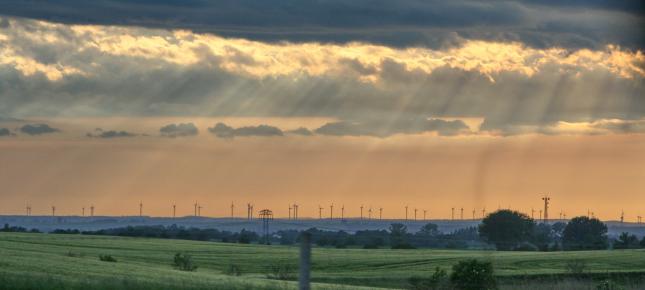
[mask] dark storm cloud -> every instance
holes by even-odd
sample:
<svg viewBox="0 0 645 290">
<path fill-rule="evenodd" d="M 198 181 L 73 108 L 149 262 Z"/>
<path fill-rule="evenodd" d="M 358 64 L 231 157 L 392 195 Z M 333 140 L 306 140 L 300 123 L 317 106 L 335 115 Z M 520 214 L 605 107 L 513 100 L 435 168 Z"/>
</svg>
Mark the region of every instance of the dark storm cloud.
<svg viewBox="0 0 645 290">
<path fill-rule="evenodd" d="M 178 137 L 193 136 L 198 135 L 198 128 L 192 123 L 181 123 L 177 124 L 171 124 L 164 126 L 160 128 L 160 132 L 162 136 L 171 137 Z"/>
<path fill-rule="evenodd" d="M 179 1 L 145 0 L 134 1 L 112 0 L 93 1 L 75 0 L 47 1 L 43 0 L 9 0 L 0 2 L 0 14 L 67 23 L 125 25 L 159 28 L 179 28 L 266 41 L 309 41 L 341 43 L 355 41 L 362 41 L 397 46 L 421 46 L 438 47 L 457 44 L 463 39 L 477 39 L 501 41 L 520 41 L 535 47 L 557 46 L 562 47 L 597 47 L 612 43 L 633 48 L 643 48 L 645 44 L 644 2 L 625 0 L 558 1 L 554 0 L 522 1 L 432 0 L 425 1 L 411 0 L 356 0 L 352 1 L 334 0 L 323 1 L 303 0 L 210 0 Z"/>
<path fill-rule="evenodd" d="M 112 138 L 129 137 L 133 137 L 139 135 L 137 134 L 125 131 L 120 131 L 112 130 L 104 131 L 100 129 L 97 128 L 94 133 L 87 133 L 86 136 L 88 137 L 101 138 L 105 138 L 107 139 Z"/>
<path fill-rule="evenodd" d="M 0 128 L 0 137 L 7 136 L 12 136 L 12 134 L 10 130 L 6 128 Z"/>
<path fill-rule="evenodd" d="M 265 137 L 272 136 L 283 136 L 284 134 L 282 130 L 276 127 L 267 125 L 250 126 L 246 126 L 237 128 L 232 127 L 220 122 L 213 127 L 208 128 L 208 131 L 220 138 L 248 137 L 253 136 L 261 136 Z"/>
<path fill-rule="evenodd" d="M 387 137 L 396 134 L 417 134 L 427 132 L 436 132 L 440 135 L 444 136 L 455 135 L 467 132 L 469 128 L 463 121 L 459 120 L 449 121 L 438 119 L 412 118 L 407 119 L 385 120 L 359 121 L 347 121 L 331 122 L 326 124 L 315 130 L 315 133 L 323 135 L 342 136 L 364 136 Z"/>
<path fill-rule="evenodd" d="M 29 124 L 22 126 L 20 129 L 21 132 L 30 135 L 38 135 L 52 133 L 58 132 L 61 130 L 54 128 L 53 128 L 46 124 Z"/>
</svg>

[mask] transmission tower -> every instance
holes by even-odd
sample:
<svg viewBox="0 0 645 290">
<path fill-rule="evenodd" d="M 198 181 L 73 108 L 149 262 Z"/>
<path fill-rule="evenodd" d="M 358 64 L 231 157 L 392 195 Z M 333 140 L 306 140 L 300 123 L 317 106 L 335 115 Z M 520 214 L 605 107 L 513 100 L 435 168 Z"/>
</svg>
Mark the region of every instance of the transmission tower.
<svg viewBox="0 0 645 290">
<path fill-rule="evenodd" d="M 269 222 L 274 219 L 273 218 L 273 214 L 271 210 L 268 209 L 264 209 L 259 212 L 259 216 L 261 219 L 263 224 L 263 228 L 264 238 L 265 244 L 269 245 L 270 244 L 269 235 Z"/>
<path fill-rule="evenodd" d="M 546 223 L 548 220 L 548 213 L 549 203 L 551 198 L 547 196 L 546 196 L 541 199 L 544 201 L 544 222 Z"/>
</svg>

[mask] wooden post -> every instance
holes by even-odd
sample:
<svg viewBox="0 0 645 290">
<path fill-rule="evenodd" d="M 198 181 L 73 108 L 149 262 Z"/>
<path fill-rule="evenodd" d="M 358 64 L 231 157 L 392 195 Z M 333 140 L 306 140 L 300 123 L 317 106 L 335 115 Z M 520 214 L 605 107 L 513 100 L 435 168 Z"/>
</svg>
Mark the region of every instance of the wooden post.
<svg viewBox="0 0 645 290">
<path fill-rule="evenodd" d="M 311 255 L 311 234 L 307 232 L 303 232 L 301 235 L 300 248 L 300 256 L 299 279 L 299 290 L 310 290 L 310 277 Z"/>
</svg>

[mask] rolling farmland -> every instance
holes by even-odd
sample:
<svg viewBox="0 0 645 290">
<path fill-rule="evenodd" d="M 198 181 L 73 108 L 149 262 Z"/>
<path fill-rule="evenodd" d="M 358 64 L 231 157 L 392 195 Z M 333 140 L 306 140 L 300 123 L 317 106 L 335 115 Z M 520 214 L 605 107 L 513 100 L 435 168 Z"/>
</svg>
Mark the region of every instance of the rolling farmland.
<svg viewBox="0 0 645 290">
<path fill-rule="evenodd" d="M 286 289 L 295 288 L 296 282 L 267 279 L 267 274 L 274 265 L 297 265 L 298 247 L 250 245 L 175 240 L 76 235 L 37 234 L 19 233 L 0 233 L 0 280 L 4 288 L 33 288 L 33 282 L 41 287 L 80 289 L 89 287 L 97 288 L 166 289 L 176 288 L 193 289 Z M 355 289 L 359 286 L 376 287 L 404 288 L 408 277 L 429 275 L 436 266 L 448 269 L 459 260 L 475 258 L 493 261 L 499 279 L 563 274 L 567 274 L 567 263 L 572 260 L 585 261 L 589 272 L 602 273 L 622 273 L 627 272 L 640 277 L 645 271 L 645 250 L 628 250 L 573 252 L 514 252 L 435 250 L 426 249 L 408 250 L 378 249 L 374 250 L 314 248 L 312 256 L 313 262 L 312 278 L 316 289 Z M 199 268 L 196 272 L 186 272 L 175 270 L 170 266 L 173 256 L 178 252 L 191 254 Z M 117 263 L 101 262 L 97 256 L 101 254 L 111 255 L 117 259 Z M 225 274 L 232 264 L 241 270 L 241 276 L 231 276 Z"/>
</svg>

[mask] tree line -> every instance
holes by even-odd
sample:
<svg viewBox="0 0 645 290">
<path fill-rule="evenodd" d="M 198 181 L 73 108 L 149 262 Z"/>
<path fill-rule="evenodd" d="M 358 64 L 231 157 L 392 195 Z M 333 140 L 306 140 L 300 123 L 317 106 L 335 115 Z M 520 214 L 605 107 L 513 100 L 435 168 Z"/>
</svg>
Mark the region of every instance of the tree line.
<svg viewBox="0 0 645 290">
<path fill-rule="evenodd" d="M 441 232 L 436 224 L 428 223 L 412 234 L 403 223 L 394 223 L 386 230 L 363 230 L 352 233 L 344 231 L 332 231 L 313 228 L 308 229 L 313 243 L 318 246 L 323 247 L 376 249 L 381 248 L 405 249 L 422 248 L 470 249 L 488 249 L 526 251 L 591 250 L 614 248 L 619 249 L 645 248 L 645 237 L 639 240 L 637 236 L 625 232 L 615 239 L 608 238 L 606 225 L 598 219 L 582 216 L 573 218 L 569 222 L 539 223 L 521 212 L 507 210 L 500 210 L 488 215 L 479 226 L 460 229 L 447 233 Z M 166 226 L 158 225 L 156 226 L 132 226 L 92 231 L 80 231 L 76 229 L 58 229 L 51 232 L 58 234 L 79 234 L 178 239 L 235 243 L 263 243 L 289 245 L 298 243 L 302 232 L 298 230 L 281 230 L 271 234 L 268 242 L 256 232 L 243 229 L 238 232 L 226 231 L 208 228 L 185 227 L 176 225 Z M 0 232 L 39 232 L 34 229 L 5 225 Z"/>
</svg>

